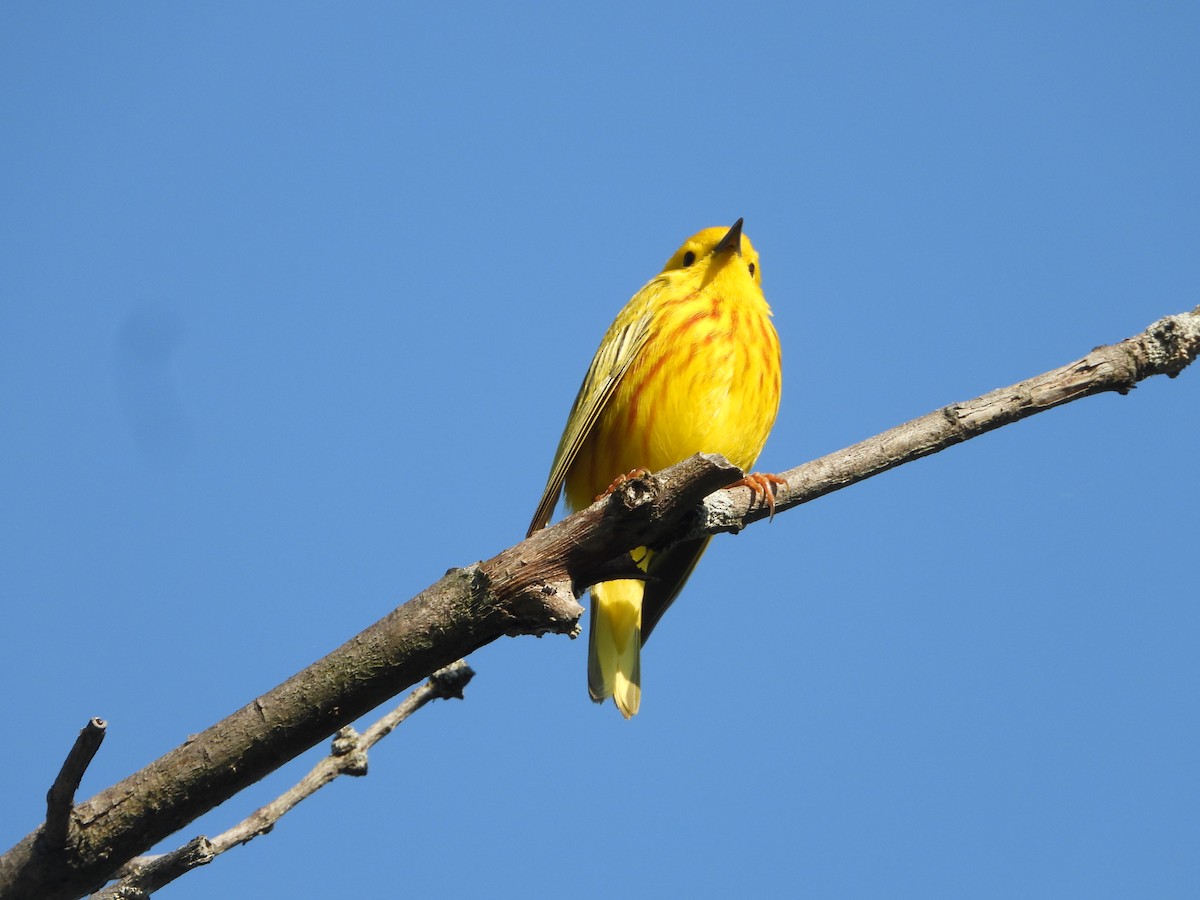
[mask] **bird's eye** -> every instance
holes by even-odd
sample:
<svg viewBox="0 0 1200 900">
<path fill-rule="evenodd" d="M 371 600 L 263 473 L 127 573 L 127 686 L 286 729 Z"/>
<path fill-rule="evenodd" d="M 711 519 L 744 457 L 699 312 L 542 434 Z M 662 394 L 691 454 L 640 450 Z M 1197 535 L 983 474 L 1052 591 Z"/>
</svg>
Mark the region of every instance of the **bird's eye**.
<svg viewBox="0 0 1200 900">
<path fill-rule="evenodd" d="M 682 262 L 684 267 L 690 267 L 695 261 L 696 257 L 695 253 L 689 250 L 684 254 Z"/>
<path fill-rule="evenodd" d="M 748 265 L 749 272 L 752 277 L 754 276 L 756 269 L 755 263 L 751 262 Z"/>
</svg>

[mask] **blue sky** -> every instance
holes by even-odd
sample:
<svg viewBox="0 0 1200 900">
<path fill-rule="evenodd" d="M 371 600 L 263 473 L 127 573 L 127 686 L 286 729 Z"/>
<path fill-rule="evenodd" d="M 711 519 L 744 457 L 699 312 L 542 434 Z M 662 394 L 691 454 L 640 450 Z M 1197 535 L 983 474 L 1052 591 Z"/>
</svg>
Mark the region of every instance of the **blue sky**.
<svg viewBox="0 0 1200 900">
<path fill-rule="evenodd" d="M 784 402 L 761 467 L 780 471 L 936 408 L 1048 370 L 1200 302 L 1200 9 L 1194 4 L 887 4 L 331 5 L 239 4 L 5 5 L 0 13 L 0 596 L 4 743 L 28 748 L 0 772 L 0 844 L 9 847 L 42 819 L 45 790 L 86 718 L 104 716 L 111 730 L 80 794 L 104 788 L 313 661 L 454 566 L 490 556 L 524 535 L 578 381 L 612 315 L 692 231 L 746 217 L 785 352 Z M 373 751 L 369 777 L 328 787 L 266 837 L 177 882 L 162 897 L 322 896 L 337 888 L 382 896 L 1184 897 L 1200 891 L 1200 623 L 1196 579 L 1200 371 L 1035 417 L 716 542 L 645 652 L 643 712 L 630 723 L 585 696 L 585 641 L 506 639 L 477 653 L 467 701 L 430 707 Z M 221 831 L 301 776 L 312 753 L 180 834 Z"/>
</svg>

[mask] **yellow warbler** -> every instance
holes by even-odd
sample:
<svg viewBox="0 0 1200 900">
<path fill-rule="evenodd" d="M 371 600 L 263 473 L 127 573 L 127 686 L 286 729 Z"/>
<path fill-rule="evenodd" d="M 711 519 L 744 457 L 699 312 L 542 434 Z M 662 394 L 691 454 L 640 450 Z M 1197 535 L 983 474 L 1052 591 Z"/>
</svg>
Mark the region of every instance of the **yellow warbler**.
<svg viewBox="0 0 1200 900">
<path fill-rule="evenodd" d="M 699 452 L 719 453 L 744 470 L 754 465 L 776 417 L 781 389 L 781 349 L 761 287 L 759 259 L 739 221 L 731 229 L 707 228 L 688 239 L 667 262 L 662 272 L 632 297 L 604 336 L 571 409 L 530 533 L 546 526 L 564 484 L 571 509 L 583 509 L 634 469 L 660 470 Z M 640 647 L 677 595 L 709 542 L 704 537 L 659 551 L 635 550 L 632 556 L 649 580 L 615 580 L 593 586 L 589 643 L 588 682 L 590 697 L 598 703 L 611 696 L 626 719 L 637 713 L 640 703 Z M 780 482 L 775 476 L 756 475 L 744 480 L 773 506 L 769 482 Z"/>
</svg>

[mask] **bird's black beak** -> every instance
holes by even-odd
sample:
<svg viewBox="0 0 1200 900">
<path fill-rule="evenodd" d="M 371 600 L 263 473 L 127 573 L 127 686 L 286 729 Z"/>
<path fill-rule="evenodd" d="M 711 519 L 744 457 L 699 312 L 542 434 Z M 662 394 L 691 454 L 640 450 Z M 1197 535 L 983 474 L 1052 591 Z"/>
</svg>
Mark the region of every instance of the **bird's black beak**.
<svg viewBox="0 0 1200 900">
<path fill-rule="evenodd" d="M 739 218 L 722 239 L 718 243 L 715 247 L 713 253 L 718 254 L 731 249 L 735 249 L 739 257 L 742 256 L 741 237 L 743 222 L 743 218 Z"/>
</svg>

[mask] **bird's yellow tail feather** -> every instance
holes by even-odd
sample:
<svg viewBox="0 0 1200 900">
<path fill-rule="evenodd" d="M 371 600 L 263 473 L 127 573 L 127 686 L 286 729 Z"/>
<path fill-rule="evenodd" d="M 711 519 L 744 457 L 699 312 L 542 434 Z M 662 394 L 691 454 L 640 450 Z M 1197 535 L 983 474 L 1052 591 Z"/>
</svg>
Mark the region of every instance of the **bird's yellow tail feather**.
<svg viewBox="0 0 1200 900">
<path fill-rule="evenodd" d="M 594 701 L 600 702 L 611 696 L 624 717 L 628 719 L 639 711 L 641 693 L 640 682 L 641 616 L 644 582 L 637 580 L 618 580 L 593 586 L 588 671 L 589 694 Z"/>
</svg>

